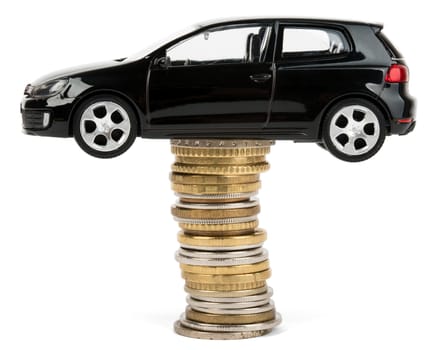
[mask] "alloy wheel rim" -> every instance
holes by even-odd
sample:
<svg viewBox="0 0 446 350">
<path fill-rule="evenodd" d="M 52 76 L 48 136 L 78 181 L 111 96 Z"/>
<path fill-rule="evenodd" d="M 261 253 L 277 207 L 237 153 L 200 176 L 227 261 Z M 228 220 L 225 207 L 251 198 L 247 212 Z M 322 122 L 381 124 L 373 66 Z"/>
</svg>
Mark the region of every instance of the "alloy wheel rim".
<svg viewBox="0 0 446 350">
<path fill-rule="evenodd" d="M 350 156 L 356 156 L 364 154 L 368 152 L 374 148 L 378 141 L 380 133 L 380 126 L 378 118 L 374 112 L 365 106 L 358 105 L 344 106 L 335 114 L 330 123 L 329 135 L 331 141 L 338 151 Z"/>
<path fill-rule="evenodd" d="M 129 116 L 125 109 L 115 102 L 109 101 L 101 101 L 88 106 L 82 114 L 80 122 L 80 133 L 82 138 L 87 145 L 93 149 L 104 152 L 109 152 L 114 151 L 123 145 L 127 140 L 130 134 L 131 124 Z"/>
</svg>

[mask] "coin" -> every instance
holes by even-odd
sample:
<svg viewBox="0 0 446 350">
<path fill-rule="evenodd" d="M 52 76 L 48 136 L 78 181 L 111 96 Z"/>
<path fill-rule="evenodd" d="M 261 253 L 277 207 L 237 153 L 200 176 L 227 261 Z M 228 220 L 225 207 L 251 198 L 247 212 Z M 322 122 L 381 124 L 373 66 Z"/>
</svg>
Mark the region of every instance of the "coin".
<svg viewBox="0 0 446 350">
<path fill-rule="evenodd" d="M 265 292 L 265 298 L 263 299 L 253 301 L 231 302 L 220 302 L 222 301 L 210 302 L 202 301 L 189 296 L 186 299 L 187 303 L 193 308 L 199 311 L 201 311 L 196 308 L 200 308 L 208 310 L 202 312 L 216 313 L 220 312 L 215 312 L 209 310 L 214 309 L 220 310 L 221 309 L 226 310 L 230 310 L 235 311 L 239 309 L 254 309 L 249 311 L 256 312 L 255 308 L 257 307 L 264 306 L 271 303 L 269 297 Z M 263 311 L 268 311 L 267 309 Z"/>
<path fill-rule="evenodd" d="M 197 282 L 186 280 L 185 284 L 187 288 L 199 290 L 203 291 L 234 292 L 232 291 L 250 290 L 259 288 L 267 286 L 265 281 L 259 281 L 239 283 L 226 284 L 216 283 L 205 283 Z"/>
<path fill-rule="evenodd" d="M 215 185 L 211 184 L 202 185 L 188 184 L 182 184 L 172 183 L 171 186 L 172 190 L 179 193 L 199 194 L 197 195 L 206 194 L 220 194 L 241 193 L 252 192 L 256 191 L 260 189 L 261 185 L 260 181 L 256 182 L 240 184 L 219 184 Z"/>
<path fill-rule="evenodd" d="M 236 157 L 194 157 L 176 156 L 176 162 L 178 163 L 200 165 L 244 165 L 265 162 L 265 156 Z"/>
<path fill-rule="evenodd" d="M 240 148 L 216 148 L 208 147 L 210 148 L 198 147 L 186 147 L 171 145 L 171 152 L 177 156 L 194 157 L 216 157 L 220 158 L 239 157 L 260 156 L 264 156 L 270 152 L 270 147 L 268 146 L 257 147 L 247 148 L 246 147 Z"/>
<path fill-rule="evenodd" d="M 219 259 L 223 260 L 240 258 L 244 258 L 256 256 L 268 256 L 268 251 L 263 248 L 259 248 L 246 250 L 230 251 L 225 252 L 215 251 L 204 251 L 206 252 L 200 251 L 180 248 L 177 253 L 181 256 L 186 258 L 207 259 Z"/>
<path fill-rule="evenodd" d="M 186 234 L 181 231 L 178 235 L 178 240 L 180 244 L 192 246 L 203 247 L 230 247 L 241 248 L 233 250 L 244 250 L 240 247 L 255 245 L 261 243 L 263 243 L 266 239 L 266 231 L 262 229 L 257 229 L 254 234 L 237 236 L 221 237 L 197 236 Z"/>
<path fill-rule="evenodd" d="M 190 219 L 215 219 L 232 218 L 247 217 L 255 215 L 260 212 L 260 206 L 254 206 L 246 208 L 234 209 L 216 209 L 218 210 L 210 209 L 185 209 L 177 206 L 173 206 L 171 210 L 172 215 L 176 217 Z"/>
<path fill-rule="evenodd" d="M 233 315 L 225 315 L 205 313 L 194 310 L 188 306 L 186 309 L 186 319 L 191 320 L 196 322 L 212 324 L 228 325 L 239 324 L 248 324 L 264 322 L 269 321 L 274 319 L 276 315 L 274 309 L 269 311 L 264 312 L 255 314 Z"/>
<path fill-rule="evenodd" d="M 258 193 L 247 193 L 237 194 L 230 196 L 222 195 L 216 196 L 218 195 L 190 195 L 178 193 L 174 193 L 181 198 L 182 203 L 201 204 L 234 204 L 238 203 L 242 201 L 248 201 L 252 195 L 256 195 Z"/>
<path fill-rule="evenodd" d="M 254 244 L 248 245 L 226 246 L 198 246 L 183 244 L 180 245 L 181 248 L 192 250 L 192 249 L 202 251 L 215 252 L 213 251 L 226 252 L 243 250 L 254 249 L 262 247 L 262 242 Z M 225 238 L 232 237 L 236 236 L 226 235 L 223 236 L 219 235 L 214 236 L 210 235 L 203 234 L 200 236 L 210 238 L 227 237 Z M 194 233 L 194 237 L 201 237 Z M 242 234 L 246 236 L 248 234 Z M 252 234 L 254 233 L 249 233 Z M 187 234 L 190 235 L 192 234 Z"/>
<path fill-rule="evenodd" d="M 188 265 L 201 266 L 229 266 L 242 265 L 255 264 L 264 261 L 268 259 L 268 255 L 265 251 L 265 253 L 247 257 L 237 257 L 221 259 L 222 258 L 195 258 L 187 257 L 182 255 L 177 252 L 176 259 L 179 263 Z"/>
<path fill-rule="evenodd" d="M 206 224 L 184 223 L 179 223 L 180 228 L 187 232 L 188 231 L 207 231 L 205 232 L 214 231 L 223 231 L 242 230 L 246 230 L 255 229 L 259 223 L 257 219 L 252 221 L 238 223 L 216 224 Z"/>
<path fill-rule="evenodd" d="M 192 329 L 201 330 L 201 331 L 228 332 L 263 330 L 271 329 L 281 323 L 281 315 L 276 312 L 275 318 L 265 322 L 261 322 L 252 324 L 236 325 L 238 324 L 226 325 L 219 324 L 217 325 L 197 322 L 187 319 L 185 314 L 180 315 L 180 323 Z"/>
<path fill-rule="evenodd" d="M 176 155 L 176 156 L 193 157 L 199 158 L 204 157 L 225 158 L 238 157 L 244 157 L 263 156 L 267 155 L 271 151 L 269 146 L 264 147 L 244 148 L 204 148 L 202 147 L 198 148 L 175 146 L 171 146 L 172 153 Z"/>
<path fill-rule="evenodd" d="M 186 286 L 184 288 L 185 292 L 189 294 L 195 298 L 199 298 L 203 300 L 213 301 L 214 298 L 218 298 L 225 302 L 225 299 L 238 298 L 248 297 L 261 295 L 267 292 L 271 289 L 271 294 L 273 290 L 264 284 L 258 288 L 250 289 L 244 289 L 229 291 L 223 291 L 225 292 L 208 290 L 193 289 Z"/>
<path fill-rule="evenodd" d="M 254 273 L 262 271 L 269 269 L 269 260 L 265 260 L 260 262 L 252 264 L 241 265 L 225 266 L 206 266 L 194 265 L 180 264 L 180 268 L 181 268 L 183 272 L 198 274 L 217 275 L 236 275 L 243 274 Z"/>
<path fill-rule="evenodd" d="M 242 274 L 222 275 L 207 274 L 191 273 L 182 271 L 181 276 L 188 282 L 193 282 L 211 284 L 223 284 L 221 285 L 230 284 L 228 285 L 234 284 L 249 283 L 261 281 L 265 281 L 267 279 L 271 276 L 271 270 L 267 269 L 259 272 Z"/>
<path fill-rule="evenodd" d="M 170 178 L 171 182 L 179 184 L 196 184 L 200 185 L 213 184 L 239 184 L 257 182 L 260 178 L 259 174 L 241 175 L 225 175 L 227 176 L 219 175 L 200 175 L 188 174 L 176 173 L 174 172 L 170 174 Z"/>
<path fill-rule="evenodd" d="M 174 163 L 172 166 L 172 171 L 175 172 L 195 174 L 226 175 L 241 175 L 256 174 L 267 171 L 269 168 L 269 164 L 266 162 L 262 162 L 254 164 L 246 165 L 195 165 L 179 163 Z"/>
<path fill-rule="evenodd" d="M 191 302 L 187 304 L 189 304 L 194 311 L 213 314 L 222 315 L 247 315 L 263 313 L 269 311 L 274 310 L 274 303 L 272 302 L 258 306 L 254 307 L 242 308 L 238 307 L 233 309 L 231 304 L 231 308 L 223 308 L 224 304 L 214 303 L 219 306 L 218 308 L 202 307 L 196 306 Z"/>
<path fill-rule="evenodd" d="M 262 288 L 258 290 L 244 291 L 238 291 L 230 293 L 228 292 L 223 293 L 204 291 L 190 290 L 192 289 L 185 288 L 185 291 L 190 295 L 189 298 L 206 302 L 221 303 L 223 304 L 228 303 L 239 303 L 268 300 L 272 297 L 273 293 L 272 287 Z M 262 292 L 257 292 L 260 290 Z"/>
<path fill-rule="evenodd" d="M 236 193 L 210 194 L 197 194 L 181 193 L 175 192 L 176 196 L 180 197 L 182 202 L 203 203 L 211 204 L 218 203 L 235 202 L 239 202 L 248 201 L 251 197 L 256 195 L 257 191 L 254 192 Z"/>
<path fill-rule="evenodd" d="M 174 329 L 177 334 L 191 338 L 211 340 L 233 340 L 246 339 L 261 336 L 271 332 L 271 329 L 261 330 L 250 330 L 234 332 L 230 332 L 224 331 L 225 332 L 215 331 L 201 331 L 194 329 L 188 327 L 184 325 L 178 320 L 174 325 Z"/>
<path fill-rule="evenodd" d="M 199 231 L 189 230 L 185 231 L 188 235 L 197 236 L 218 237 L 229 237 L 240 236 L 245 235 L 243 236 L 251 235 L 255 233 L 255 229 L 249 229 L 245 230 L 241 230 L 221 231 Z M 236 251 L 240 248 L 236 247 L 235 249 Z M 222 247 L 218 247 L 215 249 L 219 249 Z M 245 249 L 251 249 L 249 248 L 242 248 Z M 207 250 L 209 249 L 205 249 L 203 250 Z"/>
<path fill-rule="evenodd" d="M 181 201 L 177 201 L 175 205 L 177 208 L 186 209 L 209 210 L 215 210 L 238 209 L 242 209 L 251 208 L 255 206 L 259 206 L 258 200 L 254 199 L 252 200 L 248 200 L 239 202 L 231 203 L 190 203 Z"/>
<path fill-rule="evenodd" d="M 245 148 L 268 147 L 275 144 L 275 142 L 271 140 L 255 139 L 244 140 L 240 139 L 232 139 L 228 140 L 222 139 L 171 139 L 171 145 L 181 147 L 204 148 L 208 149 L 212 148 L 221 149 L 238 149 Z"/>
<path fill-rule="evenodd" d="M 173 219 L 181 224 L 209 225 L 225 225 L 251 222 L 257 220 L 257 216 L 255 214 L 254 216 L 242 217 L 229 218 L 215 219 L 191 219 L 176 217 Z M 245 228 L 241 228 L 248 230 L 252 228 L 251 226 Z M 222 229 L 223 232 L 228 230 Z"/>
</svg>

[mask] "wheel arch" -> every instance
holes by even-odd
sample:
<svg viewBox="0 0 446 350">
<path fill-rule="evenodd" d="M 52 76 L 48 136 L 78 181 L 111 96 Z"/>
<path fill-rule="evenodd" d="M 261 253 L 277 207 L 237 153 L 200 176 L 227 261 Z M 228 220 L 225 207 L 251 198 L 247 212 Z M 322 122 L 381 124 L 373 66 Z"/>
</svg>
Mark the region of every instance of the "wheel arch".
<svg viewBox="0 0 446 350">
<path fill-rule="evenodd" d="M 361 93 L 354 93 L 352 94 L 348 94 L 340 96 L 334 99 L 325 107 L 321 113 L 319 118 L 318 137 L 320 140 L 322 137 L 322 132 L 325 119 L 332 108 L 337 104 L 345 100 L 357 98 L 358 99 L 362 99 L 376 106 L 384 116 L 386 131 L 388 135 L 390 132 L 390 126 L 391 116 L 390 112 L 382 101 L 377 97 L 371 96 L 367 94 Z"/>
<path fill-rule="evenodd" d="M 79 108 L 85 100 L 97 96 L 103 95 L 107 95 L 121 98 L 131 107 L 136 117 L 137 123 L 138 123 L 137 128 L 137 136 L 141 136 L 142 126 L 142 119 L 141 114 L 138 109 L 135 103 L 126 95 L 118 91 L 105 89 L 95 90 L 78 97 L 78 99 L 71 110 L 69 117 L 69 136 L 73 136 L 73 126 L 74 116 Z"/>
</svg>

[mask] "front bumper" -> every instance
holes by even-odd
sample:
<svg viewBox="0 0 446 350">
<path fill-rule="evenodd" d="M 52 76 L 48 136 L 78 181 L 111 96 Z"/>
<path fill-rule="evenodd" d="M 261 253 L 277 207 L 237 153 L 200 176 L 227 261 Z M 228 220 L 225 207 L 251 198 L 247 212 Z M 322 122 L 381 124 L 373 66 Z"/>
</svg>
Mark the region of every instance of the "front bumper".
<svg viewBox="0 0 446 350">
<path fill-rule="evenodd" d="M 48 110 L 40 110 L 32 109 L 30 110 L 22 110 L 22 125 L 25 130 L 40 130 L 48 128 L 50 124 L 51 116 L 51 112 Z"/>
<path fill-rule="evenodd" d="M 24 96 L 21 103 L 20 109 L 22 117 L 22 125 L 23 131 L 28 134 L 44 136 L 65 137 L 71 136 L 70 125 L 70 116 L 74 99 L 70 98 L 62 98 L 58 96 L 53 96 L 46 99 L 38 99 Z"/>
</svg>

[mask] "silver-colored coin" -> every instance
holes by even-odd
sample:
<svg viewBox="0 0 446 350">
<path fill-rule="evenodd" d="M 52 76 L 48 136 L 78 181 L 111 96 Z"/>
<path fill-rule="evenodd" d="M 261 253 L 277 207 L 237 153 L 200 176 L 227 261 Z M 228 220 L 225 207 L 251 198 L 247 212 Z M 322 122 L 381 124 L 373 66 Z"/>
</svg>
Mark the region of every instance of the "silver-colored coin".
<svg viewBox="0 0 446 350">
<path fill-rule="evenodd" d="M 185 257 L 181 255 L 177 252 L 175 256 L 176 261 L 182 264 L 192 265 L 199 266 L 211 266 L 215 267 L 224 266 L 230 266 L 241 265 L 254 264 L 259 263 L 268 259 L 268 255 L 267 253 L 254 256 L 238 258 L 233 258 L 223 259 L 219 258 L 215 259 L 211 258 L 206 258 L 202 259 Z"/>
<path fill-rule="evenodd" d="M 184 147 L 195 147 L 202 148 L 200 147 L 213 148 L 243 148 L 250 147 L 248 148 L 257 147 L 266 147 L 271 146 L 275 144 L 275 142 L 271 140 L 236 140 L 214 139 L 171 139 L 171 145 L 179 146 Z"/>
<path fill-rule="evenodd" d="M 221 313 L 219 312 L 213 312 L 212 310 L 230 310 L 234 311 L 246 309 L 256 309 L 261 307 L 265 307 L 272 304 L 272 301 L 268 298 L 262 300 L 247 302 L 233 302 L 229 303 L 215 302 L 206 302 L 198 300 L 188 296 L 186 299 L 187 302 L 193 309 L 207 313 Z M 252 310 L 254 312 L 245 312 L 248 313 L 256 313 L 265 312 L 271 310 L 273 307 L 267 309 L 262 311 L 258 311 Z M 232 313 L 237 315 L 237 312 Z M 201 311 L 205 309 L 207 311 Z M 244 314 L 241 311 L 240 314 Z"/>
<path fill-rule="evenodd" d="M 190 288 L 186 286 L 184 288 L 185 292 L 189 294 L 193 297 L 197 299 L 202 298 L 238 298 L 257 295 L 264 293 L 268 291 L 268 286 L 266 285 L 260 288 L 244 290 L 228 291 L 219 291 L 199 290 Z M 213 300 L 208 300 L 211 301 Z"/>
<path fill-rule="evenodd" d="M 252 215 L 254 216 L 239 217 L 235 218 L 213 219 L 192 219 L 182 218 L 174 216 L 174 220 L 180 223 L 194 224 L 211 225 L 218 225 L 242 223 L 253 221 L 257 220 L 257 215 Z"/>
<path fill-rule="evenodd" d="M 204 313 L 208 313 L 218 315 L 251 315 L 269 311 L 274 310 L 274 305 L 275 304 L 271 303 L 265 305 L 251 308 L 241 309 L 227 309 L 215 308 L 213 309 L 209 308 L 193 307 L 194 310 L 200 312 Z"/>
<path fill-rule="evenodd" d="M 198 195 L 183 193 L 175 192 L 174 194 L 179 197 L 191 199 L 208 199 L 223 200 L 228 199 L 249 198 L 255 196 L 258 194 L 258 190 L 253 192 L 234 193 L 218 194 L 206 194 Z"/>
<path fill-rule="evenodd" d="M 263 248 L 259 248 L 246 250 L 237 251 L 217 252 L 210 252 L 206 251 L 206 252 L 187 249 L 179 248 L 178 252 L 180 255 L 191 258 L 204 259 L 220 259 L 239 258 L 248 257 L 261 254 L 267 253 L 267 250 Z"/>
<path fill-rule="evenodd" d="M 200 331 L 189 328 L 182 325 L 180 321 L 176 321 L 174 325 L 174 329 L 177 334 L 191 338 L 213 340 L 236 340 L 245 339 L 262 336 L 271 332 L 271 329 L 256 331 L 230 332 L 220 332 Z"/>
<path fill-rule="evenodd" d="M 266 300 L 272 297 L 273 293 L 273 288 L 269 287 L 266 292 L 258 294 L 241 296 L 231 297 L 221 297 L 205 295 L 202 293 L 197 294 L 192 292 L 189 294 L 194 300 L 198 300 L 206 302 L 217 303 L 236 303 L 253 302 L 262 300 Z"/>
<path fill-rule="evenodd" d="M 232 251 L 245 250 L 258 248 L 262 246 L 263 242 L 262 243 L 253 245 L 248 245 L 230 246 L 224 247 L 226 246 L 219 246 L 221 247 L 215 246 L 208 246 L 210 247 L 204 246 L 197 246 L 182 244 L 180 245 L 182 248 L 195 250 L 208 251 Z"/>
<path fill-rule="evenodd" d="M 193 321 L 186 319 L 184 312 L 180 317 L 180 321 L 183 326 L 200 331 L 209 332 L 238 332 L 257 331 L 270 330 L 275 327 L 281 323 L 281 315 L 277 312 L 274 320 L 258 323 L 247 324 L 239 325 L 227 325 L 211 324 L 201 323 Z"/>
<path fill-rule="evenodd" d="M 178 200 L 175 205 L 177 207 L 186 209 L 213 210 L 236 209 L 242 209 L 254 207 L 259 205 L 259 201 L 257 199 L 249 200 L 241 202 L 230 203 L 200 204 L 182 202 Z"/>
</svg>

